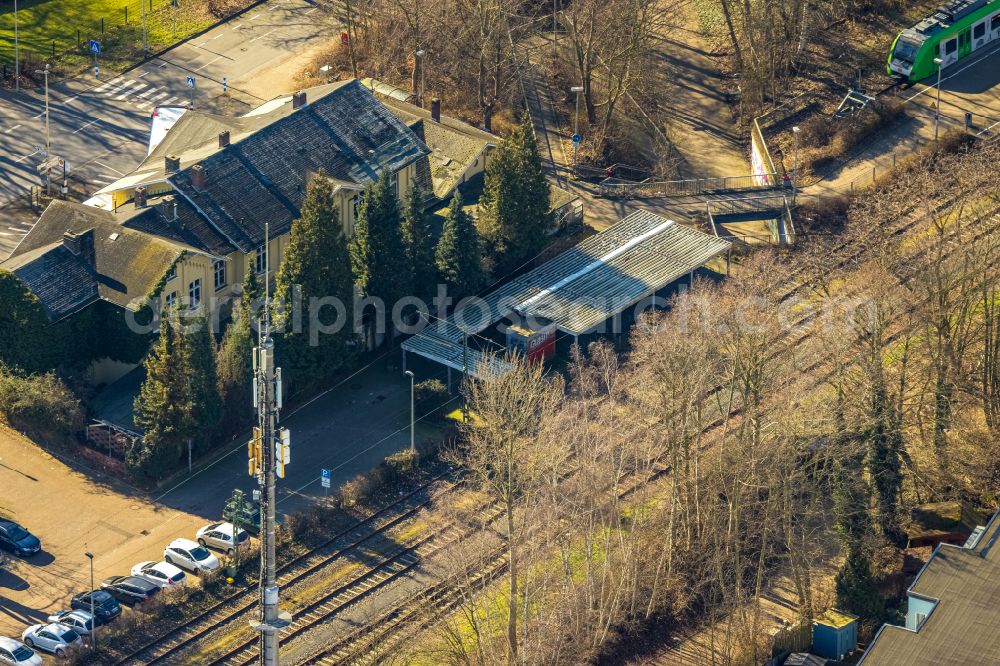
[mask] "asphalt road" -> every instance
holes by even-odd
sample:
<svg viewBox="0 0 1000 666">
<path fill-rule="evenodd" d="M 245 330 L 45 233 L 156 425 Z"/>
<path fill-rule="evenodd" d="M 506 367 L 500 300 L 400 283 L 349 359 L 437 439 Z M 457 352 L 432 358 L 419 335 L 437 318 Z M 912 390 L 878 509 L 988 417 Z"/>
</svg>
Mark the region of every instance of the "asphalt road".
<svg viewBox="0 0 1000 666">
<path fill-rule="evenodd" d="M 58 82 L 50 86 L 50 122 L 51 154 L 67 159 L 77 179 L 83 179 L 90 194 L 135 168 L 144 156 L 153 105 L 186 104 L 193 101 L 195 108 L 223 92 L 223 79 L 236 84 L 254 77 L 255 72 L 276 66 L 299 51 L 329 36 L 333 23 L 312 0 L 271 0 L 119 76 L 103 72 L 100 80 L 90 75 Z M 31 186 L 43 184 L 37 167 L 45 160 L 44 90 L 40 89 L 20 92 L 0 91 L 0 206 L 18 197 L 25 197 Z M 0 259 L 6 256 L 30 227 L 26 222 L 5 221 L 0 210 Z M 254 105 L 265 101 L 231 85 L 229 93 Z M 194 91 L 187 86 L 188 76 L 195 78 Z"/>
</svg>

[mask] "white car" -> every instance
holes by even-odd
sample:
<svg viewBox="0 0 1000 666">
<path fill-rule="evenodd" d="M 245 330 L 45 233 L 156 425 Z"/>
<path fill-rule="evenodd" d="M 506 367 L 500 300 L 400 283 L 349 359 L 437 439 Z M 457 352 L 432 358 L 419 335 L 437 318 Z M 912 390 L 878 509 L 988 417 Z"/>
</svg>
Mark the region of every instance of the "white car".
<svg viewBox="0 0 1000 666">
<path fill-rule="evenodd" d="M 72 629 L 82 636 L 88 635 L 92 632 L 94 625 L 94 621 L 93 617 L 89 612 L 80 610 L 65 610 L 52 615 L 48 616 L 48 621 L 60 624 L 68 627 Z"/>
<path fill-rule="evenodd" d="M 28 647 L 35 647 L 55 654 L 59 657 L 65 656 L 70 648 L 82 645 L 82 637 L 71 628 L 58 623 L 32 625 L 23 632 L 22 639 Z"/>
<path fill-rule="evenodd" d="M 146 561 L 135 565 L 131 570 L 131 575 L 137 577 L 144 579 L 157 585 L 161 588 L 172 588 L 179 587 L 185 584 L 187 574 L 175 565 L 165 562 Z"/>
<path fill-rule="evenodd" d="M 164 551 L 164 559 L 167 563 L 172 564 L 196 573 L 215 570 L 220 566 L 220 561 L 204 547 L 195 542 L 188 539 L 179 538 L 170 543 Z"/>
<path fill-rule="evenodd" d="M 231 556 L 234 551 L 234 525 L 228 522 L 208 524 L 197 531 L 196 538 L 200 545 L 221 550 Z M 244 547 L 249 544 L 249 535 L 244 529 L 239 529 L 238 534 L 239 547 Z"/>
<path fill-rule="evenodd" d="M 0 636 L 0 664 L 16 666 L 41 666 L 43 662 L 42 658 L 29 648 L 19 641 L 9 638 Z"/>
</svg>

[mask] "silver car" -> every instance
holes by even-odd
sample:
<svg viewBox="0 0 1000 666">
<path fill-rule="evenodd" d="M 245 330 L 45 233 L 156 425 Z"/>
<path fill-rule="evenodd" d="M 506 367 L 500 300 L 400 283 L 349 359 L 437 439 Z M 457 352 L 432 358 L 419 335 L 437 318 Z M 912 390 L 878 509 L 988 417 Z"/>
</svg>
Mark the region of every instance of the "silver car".
<svg viewBox="0 0 1000 666">
<path fill-rule="evenodd" d="M 28 647 L 19 641 L 6 637 L 0 636 L 0 664 L 14 666 L 42 666 L 43 662 L 42 658 Z"/>
<path fill-rule="evenodd" d="M 59 623 L 50 623 L 48 624 L 38 624 L 31 626 L 23 632 L 22 639 L 28 647 L 35 647 L 53 653 L 57 656 L 64 657 L 70 649 L 82 644 L 82 637 L 72 629 Z"/>
<path fill-rule="evenodd" d="M 234 526 L 228 522 L 221 522 L 207 525 L 198 530 L 196 537 L 199 544 L 203 546 L 221 550 L 231 556 L 234 551 Z M 249 542 L 249 534 L 243 529 L 238 530 L 238 547 L 245 547 Z"/>
<path fill-rule="evenodd" d="M 72 629 L 82 636 L 88 635 L 92 632 L 94 625 L 94 621 L 93 617 L 89 612 L 80 610 L 64 610 L 49 616 L 47 621 L 57 623 L 68 627 Z"/>
</svg>

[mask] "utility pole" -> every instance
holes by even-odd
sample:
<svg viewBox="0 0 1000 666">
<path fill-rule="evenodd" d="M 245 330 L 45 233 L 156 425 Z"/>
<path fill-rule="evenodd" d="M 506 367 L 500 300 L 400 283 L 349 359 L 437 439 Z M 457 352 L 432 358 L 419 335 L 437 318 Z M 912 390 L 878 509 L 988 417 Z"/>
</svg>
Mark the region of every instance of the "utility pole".
<svg viewBox="0 0 1000 666">
<path fill-rule="evenodd" d="M 291 622 L 290 614 L 278 610 L 279 591 L 276 580 L 275 520 L 276 478 L 284 475 L 284 466 L 288 461 L 287 435 L 277 430 L 278 414 L 282 405 L 281 382 L 281 369 L 274 366 L 274 343 L 270 335 L 268 274 L 269 270 L 269 227 L 265 224 L 265 298 L 258 344 L 253 353 L 254 387 L 254 405 L 258 413 L 258 425 L 254 430 L 250 446 L 249 472 L 256 477 L 261 488 L 261 531 L 259 602 L 260 612 L 257 620 L 251 620 L 250 625 L 260 632 L 260 665 L 265 666 L 279 666 L 279 631 Z"/>
<path fill-rule="evenodd" d="M 416 454 L 415 444 L 415 376 L 413 372 L 408 370 L 403 373 L 410 378 L 410 398 L 411 415 L 410 424 L 410 453 L 414 455 Z"/>
<path fill-rule="evenodd" d="M 580 93 L 584 91 L 584 86 L 571 86 L 571 92 L 575 93 L 575 106 L 573 142 L 573 166 L 576 167 L 577 163 L 577 158 L 578 142 L 577 138 L 579 134 L 578 127 Z"/>
<path fill-rule="evenodd" d="M 419 82 L 418 105 L 419 107 L 423 108 L 424 102 L 424 61 L 425 51 L 422 49 L 416 51 L 416 65 L 419 70 Z"/>
<path fill-rule="evenodd" d="M 19 44 L 18 21 L 18 13 L 17 0 L 14 0 L 14 27 L 15 49 L 15 88 L 18 93 L 19 91 L 19 77 L 20 73 L 19 66 Z"/>
<path fill-rule="evenodd" d="M 49 102 L 49 82 L 50 64 L 46 63 L 44 70 L 35 70 L 35 75 L 44 75 L 45 101 L 45 155 L 48 166 L 46 169 L 46 193 L 51 195 L 51 161 L 50 125 Z"/>
<path fill-rule="evenodd" d="M 143 33 L 143 46 L 144 58 L 147 57 L 149 52 L 148 47 L 148 33 L 147 29 L 146 6 L 147 0 L 141 0 Z"/>
<path fill-rule="evenodd" d="M 943 60 L 935 57 L 933 61 L 938 68 L 937 75 L 936 97 L 937 97 L 934 120 L 935 118 L 935 143 L 937 143 L 938 139 L 940 119 L 940 108 L 941 86 L 942 68 Z"/>
</svg>

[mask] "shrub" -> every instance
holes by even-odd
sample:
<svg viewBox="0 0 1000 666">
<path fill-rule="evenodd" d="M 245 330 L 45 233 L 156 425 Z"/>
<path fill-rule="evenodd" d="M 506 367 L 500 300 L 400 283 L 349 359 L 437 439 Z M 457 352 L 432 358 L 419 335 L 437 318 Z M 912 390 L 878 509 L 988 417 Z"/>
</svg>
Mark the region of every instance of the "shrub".
<svg viewBox="0 0 1000 666">
<path fill-rule="evenodd" d="M 33 438 L 51 444 L 62 443 L 83 427 L 84 421 L 82 409 L 76 397 L 54 373 L 21 376 L 0 365 L 0 419 L 13 428 L 23 431 Z"/>
<path fill-rule="evenodd" d="M 803 123 L 801 139 L 806 146 L 812 146 L 805 151 L 804 167 L 813 171 L 826 167 L 837 161 L 845 159 L 853 149 L 883 129 L 899 121 L 906 113 L 902 102 L 894 99 L 878 100 L 852 117 L 834 121 L 825 115 L 817 116 Z"/>
<path fill-rule="evenodd" d="M 435 423 L 444 423 L 447 411 L 446 407 L 453 397 L 449 395 L 447 388 L 444 383 L 437 379 L 431 379 L 420 382 L 414 386 L 415 400 L 421 415 L 425 415 L 424 420 Z"/>
</svg>

